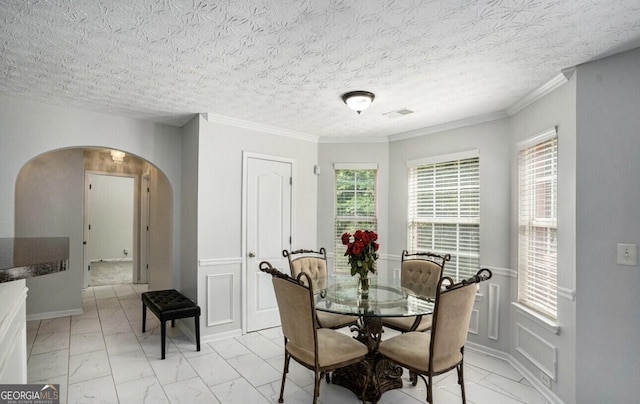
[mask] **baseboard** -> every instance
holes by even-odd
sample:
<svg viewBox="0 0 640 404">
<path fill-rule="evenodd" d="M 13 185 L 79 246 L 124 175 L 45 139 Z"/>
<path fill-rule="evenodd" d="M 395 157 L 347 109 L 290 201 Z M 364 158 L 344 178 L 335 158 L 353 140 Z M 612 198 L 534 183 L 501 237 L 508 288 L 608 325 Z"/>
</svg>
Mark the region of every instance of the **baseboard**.
<svg viewBox="0 0 640 404">
<path fill-rule="evenodd" d="M 510 360 L 510 356 L 506 353 L 498 350 L 481 345 L 468 341 L 467 341 L 465 345 L 465 349 L 469 349 L 485 355 L 493 357 L 501 360 L 508 361 Z"/>
<path fill-rule="evenodd" d="M 469 349 L 482 354 L 506 361 L 516 369 L 532 386 L 538 392 L 549 402 L 553 404 L 564 404 L 562 400 L 550 390 L 542 384 L 542 382 L 525 367 L 511 355 L 501 351 L 467 341 L 465 345 L 465 349 Z"/>
<path fill-rule="evenodd" d="M 518 361 L 514 357 L 510 356 L 508 362 L 525 377 L 530 384 L 549 402 L 553 404 L 564 404 L 564 402 L 541 382 L 539 378 L 534 375 Z"/>
<path fill-rule="evenodd" d="M 90 263 L 101 262 L 131 262 L 134 260 L 131 258 L 105 258 L 101 259 L 98 259 L 90 260 Z"/>
<path fill-rule="evenodd" d="M 81 309 L 69 309 L 71 310 L 66 310 L 49 312 L 32 314 L 27 314 L 26 319 L 28 321 L 48 319 L 77 315 L 81 315 L 85 312 Z"/>
<path fill-rule="evenodd" d="M 202 336 L 201 334 L 201 343 L 207 343 L 226 339 L 236 337 L 242 336 L 242 329 L 236 329 L 230 331 Z"/>
<path fill-rule="evenodd" d="M 231 331 L 209 335 L 203 336 L 201 333 L 201 344 L 217 341 L 240 336 L 242 335 L 242 331 L 239 329 Z M 177 326 L 193 343 L 197 343 L 196 342 L 195 330 L 191 328 L 186 321 L 178 321 Z M 188 323 L 193 324 L 192 321 Z"/>
</svg>

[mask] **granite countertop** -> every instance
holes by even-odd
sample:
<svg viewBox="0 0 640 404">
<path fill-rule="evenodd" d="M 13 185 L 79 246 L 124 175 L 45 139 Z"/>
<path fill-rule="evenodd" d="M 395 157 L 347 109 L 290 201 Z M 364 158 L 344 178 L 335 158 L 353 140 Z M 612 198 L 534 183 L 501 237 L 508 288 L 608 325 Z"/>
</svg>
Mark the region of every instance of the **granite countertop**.
<svg viewBox="0 0 640 404">
<path fill-rule="evenodd" d="M 66 270 L 68 265 L 69 253 L 69 237 L 17 237 L 15 238 L 0 238 L 0 283 L 50 274 Z"/>
</svg>

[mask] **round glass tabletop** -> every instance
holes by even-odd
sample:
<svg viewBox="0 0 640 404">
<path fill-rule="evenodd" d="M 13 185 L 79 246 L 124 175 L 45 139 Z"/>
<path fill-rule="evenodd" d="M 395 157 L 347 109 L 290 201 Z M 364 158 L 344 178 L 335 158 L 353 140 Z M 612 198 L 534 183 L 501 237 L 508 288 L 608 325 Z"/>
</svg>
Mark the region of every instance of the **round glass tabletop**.
<svg viewBox="0 0 640 404">
<path fill-rule="evenodd" d="M 376 276 L 370 277 L 370 285 L 368 295 L 364 296 L 358 286 L 358 277 L 344 276 L 333 276 L 313 281 L 316 299 L 316 310 L 340 314 L 363 316 L 386 317 L 394 317 L 424 315 L 432 313 L 435 301 L 432 297 L 421 296 L 409 289 L 401 286 L 399 281 L 388 282 Z"/>
</svg>

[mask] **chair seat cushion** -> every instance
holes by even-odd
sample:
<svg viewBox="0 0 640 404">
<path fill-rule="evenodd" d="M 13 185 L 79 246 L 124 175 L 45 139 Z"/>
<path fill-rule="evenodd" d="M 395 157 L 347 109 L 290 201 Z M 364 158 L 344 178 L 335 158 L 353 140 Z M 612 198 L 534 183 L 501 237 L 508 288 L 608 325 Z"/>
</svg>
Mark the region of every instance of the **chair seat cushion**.
<svg viewBox="0 0 640 404">
<path fill-rule="evenodd" d="M 353 316 L 343 315 L 325 312 L 317 311 L 316 314 L 321 328 L 327 328 L 334 329 L 344 327 L 356 323 L 357 318 Z"/>
<path fill-rule="evenodd" d="M 318 347 L 318 360 L 320 368 L 331 368 L 338 364 L 353 362 L 365 356 L 368 352 L 367 347 L 351 337 L 331 329 L 317 329 Z M 314 355 L 313 351 L 306 350 L 288 341 L 286 348 L 289 353 L 298 360 L 312 367 L 314 366 Z"/>
<path fill-rule="evenodd" d="M 415 316 L 407 317 L 388 317 L 383 319 L 383 325 L 388 326 L 392 328 L 406 332 L 411 331 L 415 331 L 422 332 L 430 329 L 432 325 L 432 315 L 425 315 L 421 318 L 420 322 L 415 330 L 411 330 L 416 318 Z"/>
<path fill-rule="evenodd" d="M 379 348 L 380 353 L 394 362 L 422 372 L 427 372 L 429 363 L 429 346 L 431 337 L 430 333 L 418 332 L 408 332 L 385 340 L 380 343 Z M 462 360 L 462 356 L 461 352 L 457 351 L 445 357 L 434 358 L 434 372 L 438 373 L 452 368 Z"/>
</svg>

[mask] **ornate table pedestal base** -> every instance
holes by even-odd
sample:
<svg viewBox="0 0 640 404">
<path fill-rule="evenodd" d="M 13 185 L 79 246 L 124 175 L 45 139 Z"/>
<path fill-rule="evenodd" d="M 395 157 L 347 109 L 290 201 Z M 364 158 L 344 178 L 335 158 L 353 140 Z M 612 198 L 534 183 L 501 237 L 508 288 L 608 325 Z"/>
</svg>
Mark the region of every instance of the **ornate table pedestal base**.
<svg viewBox="0 0 640 404">
<path fill-rule="evenodd" d="M 377 403 L 384 392 L 394 389 L 403 387 L 402 375 L 403 369 L 380 357 L 376 354 L 372 354 L 364 359 L 370 364 L 368 366 L 362 363 L 339 369 L 333 372 L 331 378 L 332 383 L 342 386 L 350 390 L 358 397 L 360 397 L 364 386 L 365 378 L 367 381 L 365 396 L 367 402 Z"/>
<path fill-rule="evenodd" d="M 377 349 L 381 339 L 382 327 L 382 320 L 378 317 L 362 317 L 358 326 L 353 326 L 352 331 L 358 332 L 356 339 L 368 346 L 369 353 L 363 362 L 333 371 L 331 378 L 332 383 L 342 386 L 352 391 L 356 396 L 360 397 L 366 382 L 365 398 L 367 402 L 377 403 L 384 392 L 394 389 L 403 387 L 402 375 L 404 370 L 378 354 Z"/>
</svg>

